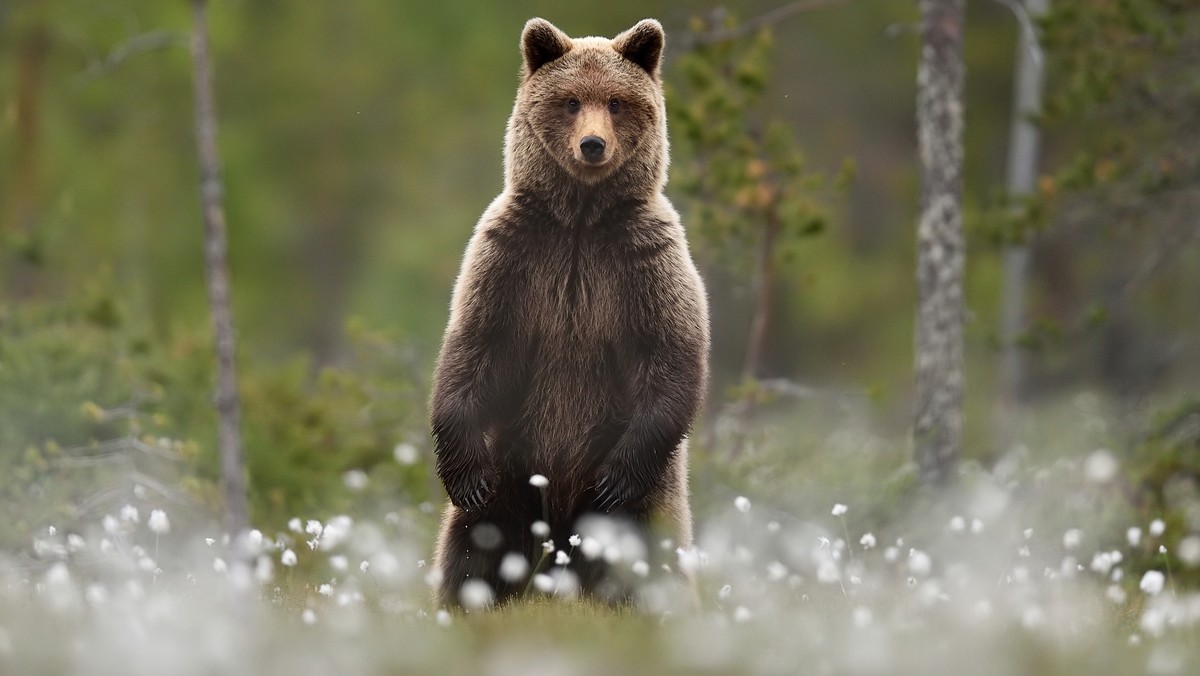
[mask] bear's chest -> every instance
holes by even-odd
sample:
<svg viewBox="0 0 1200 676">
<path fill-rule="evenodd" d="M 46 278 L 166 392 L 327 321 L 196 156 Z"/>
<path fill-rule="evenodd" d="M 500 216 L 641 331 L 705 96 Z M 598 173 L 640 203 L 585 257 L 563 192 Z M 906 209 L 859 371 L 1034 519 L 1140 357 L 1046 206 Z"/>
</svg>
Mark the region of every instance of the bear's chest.
<svg viewBox="0 0 1200 676">
<path fill-rule="evenodd" d="M 580 231 L 568 231 L 543 238 L 530 248 L 535 252 L 526 259 L 525 273 L 519 285 L 521 298 L 519 306 L 527 316 L 528 325 L 540 339 L 556 339 L 581 344 L 612 342 L 627 332 L 629 324 L 629 305 L 627 301 L 629 275 L 621 253 L 623 247 L 619 239 L 599 233 Z"/>
</svg>

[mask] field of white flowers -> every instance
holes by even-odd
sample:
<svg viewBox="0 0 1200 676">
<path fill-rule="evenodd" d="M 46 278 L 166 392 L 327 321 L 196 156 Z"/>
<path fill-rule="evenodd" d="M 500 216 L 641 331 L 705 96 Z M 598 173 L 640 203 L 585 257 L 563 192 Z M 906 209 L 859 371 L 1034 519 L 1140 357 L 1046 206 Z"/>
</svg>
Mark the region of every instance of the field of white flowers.
<svg viewBox="0 0 1200 676">
<path fill-rule="evenodd" d="M 250 532 L 235 559 L 226 538 L 169 511 L 136 500 L 77 533 L 46 524 L 25 554 L 0 557 L 0 674 L 361 674 L 424 673 L 541 674 L 681 673 L 948 674 L 1200 673 L 1200 595 L 1175 583 L 1200 565 L 1200 535 L 1160 521 L 1114 524 L 1103 512 L 1123 469 L 1113 453 L 1100 449 L 1072 461 L 1008 477 L 1003 470 L 968 472 L 957 489 L 925 501 L 877 533 L 859 527 L 854 501 L 830 504 L 817 513 L 793 513 L 743 494 L 698 519 L 697 547 L 678 552 L 672 542 L 641 544 L 603 525 L 566 543 L 552 544 L 543 563 L 514 561 L 507 573 L 530 578 L 530 599 L 501 609 L 488 608 L 489 589 L 472 589 L 464 600 L 475 611 L 450 614 L 431 605 L 430 535 L 437 511 L 429 504 L 407 506 L 370 521 L 341 516 L 299 517 Z M 632 579 L 644 580 L 637 608 L 609 609 L 577 597 L 568 566 L 577 557 L 603 557 Z M 647 562 L 692 573 L 695 595 Z"/>
</svg>

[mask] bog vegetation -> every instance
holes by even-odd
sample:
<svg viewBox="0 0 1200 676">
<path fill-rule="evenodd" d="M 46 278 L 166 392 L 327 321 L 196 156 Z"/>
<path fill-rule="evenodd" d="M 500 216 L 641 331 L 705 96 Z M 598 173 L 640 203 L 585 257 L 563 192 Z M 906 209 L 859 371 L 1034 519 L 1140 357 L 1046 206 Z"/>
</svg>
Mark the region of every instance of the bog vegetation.
<svg viewBox="0 0 1200 676">
<path fill-rule="evenodd" d="M 220 520 L 212 338 L 206 307 L 191 105 L 188 3 L 69 3 L 50 0 L 0 10 L 0 673 L 316 673 L 477 672 L 1194 673 L 1200 665 L 1200 328 L 1194 300 L 1200 287 L 1200 92 L 1193 67 L 1200 52 L 1200 11 L 1179 0 L 1051 0 L 1048 14 L 1031 17 L 1024 3 L 975 0 L 967 6 L 964 204 L 966 241 L 965 434 L 953 481 L 938 491 L 921 486 L 910 442 L 915 294 L 917 3 L 871 0 L 744 4 L 737 17 L 717 9 L 615 1 L 600 6 L 335 4 L 214 3 L 210 28 L 225 177 L 251 524 L 248 558 L 230 557 Z M 500 141 L 519 66 L 516 37 L 525 18 L 542 13 L 573 34 L 613 34 L 649 12 L 667 25 L 673 191 L 712 295 L 715 372 L 706 413 L 691 442 L 697 548 L 675 552 L 672 542 L 633 544 L 608 530 L 553 545 L 542 562 L 528 562 L 529 599 L 498 611 L 446 614 L 432 604 L 428 563 L 443 493 L 433 473 L 426 414 L 427 384 L 458 259 L 474 218 L 498 187 Z M 1015 197 L 1004 183 L 1016 43 L 1031 32 L 1045 79 L 1035 191 Z M 603 556 L 641 586 L 639 609 L 608 609 L 578 597 L 563 562 Z M 1026 315 L 1013 335 L 999 317 L 1006 249 L 1027 248 Z M 647 547 L 666 549 L 671 568 L 694 574 L 695 594 L 649 571 Z M 999 355 L 1015 345 L 1025 360 L 1017 392 L 1003 392 Z"/>
</svg>

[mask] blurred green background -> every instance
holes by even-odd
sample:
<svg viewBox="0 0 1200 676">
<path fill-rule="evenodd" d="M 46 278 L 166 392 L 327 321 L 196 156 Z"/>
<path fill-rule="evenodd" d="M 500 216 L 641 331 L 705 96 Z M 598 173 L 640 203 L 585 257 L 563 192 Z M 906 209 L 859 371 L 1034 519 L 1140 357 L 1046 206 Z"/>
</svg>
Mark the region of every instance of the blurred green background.
<svg viewBox="0 0 1200 676">
<path fill-rule="evenodd" d="M 721 405 L 739 397 L 753 294 L 753 234 L 714 226 L 714 205 L 745 185 L 705 185 L 696 171 L 730 139 L 780 128 L 804 223 L 780 245 L 771 324 L 758 373 L 811 387 L 813 398 L 768 403 L 754 425 L 783 432 L 733 463 L 715 435 L 695 450 L 700 503 L 768 467 L 820 460 L 843 465 L 827 439 L 840 428 L 865 428 L 887 442 L 841 469 L 844 485 L 896 470 L 907 458 L 914 297 L 916 2 L 852 0 L 797 14 L 720 51 L 696 50 L 693 31 L 707 22 L 756 17 L 784 3 L 747 0 L 718 15 L 715 2 L 302 2 L 221 0 L 211 3 L 210 19 L 249 468 L 256 522 L 277 524 L 294 515 L 437 502 L 441 491 L 429 469 L 424 399 L 461 254 L 478 214 L 501 189 L 503 131 L 517 84 L 519 35 L 525 19 L 542 15 L 571 35 L 613 35 L 648 15 L 668 29 L 667 81 L 673 129 L 673 198 L 685 219 L 712 298 L 714 348 L 709 430 Z M 12 0 L 0 3 L 0 493 L 15 518 L 0 526 L 0 543 L 19 546 L 33 527 L 87 518 L 134 499 L 216 505 L 210 333 L 205 297 L 193 125 L 189 3 L 153 1 Z M 1106 426 L 1078 444 L 1110 444 L 1134 458 L 1149 438 L 1195 473 L 1200 432 L 1162 441 L 1162 428 L 1195 410 L 1200 366 L 1197 324 L 1200 269 L 1196 234 L 1200 82 L 1196 75 L 1197 9 L 1171 0 L 1063 0 L 1045 24 L 1048 104 L 1038 195 L 1010 201 L 1004 189 L 1018 21 L 1002 2 L 971 1 L 968 8 L 965 202 L 968 234 L 968 457 L 987 466 L 1006 454 L 991 423 L 996 391 L 1002 244 L 1029 236 L 1034 250 L 1026 402 L 1037 417 L 1024 441 L 1072 430 L 1072 416 L 1055 414 L 1086 392 Z M 730 135 L 704 140 L 696 115 L 720 78 L 753 100 L 729 109 Z M 1179 462 L 1150 476 L 1155 491 L 1180 472 Z M 766 484 L 756 487 L 784 499 L 804 486 Z M 1048 457 L 1071 450 L 1046 441 L 1033 450 Z M 371 477 L 365 489 L 344 474 L 352 469 Z"/>
</svg>

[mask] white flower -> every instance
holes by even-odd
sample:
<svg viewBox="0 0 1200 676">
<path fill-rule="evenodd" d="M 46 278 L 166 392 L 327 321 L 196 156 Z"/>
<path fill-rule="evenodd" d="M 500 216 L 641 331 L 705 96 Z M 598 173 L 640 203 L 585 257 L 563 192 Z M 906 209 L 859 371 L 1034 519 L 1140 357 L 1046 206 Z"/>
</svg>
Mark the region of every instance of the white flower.
<svg viewBox="0 0 1200 676">
<path fill-rule="evenodd" d="M 750 511 L 752 505 L 750 500 L 744 496 L 737 496 L 734 501 L 734 506 L 739 512 L 746 513 Z"/>
<path fill-rule="evenodd" d="M 1180 541 L 1176 549 L 1176 555 L 1186 566 L 1194 568 L 1200 566 L 1200 536 L 1196 535 L 1190 535 Z"/>
<path fill-rule="evenodd" d="M 436 614 L 436 620 L 439 626 L 444 627 L 450 627 L 452 620 L 452 615 L 445 609 L 439 609 Z"/>
<path fill-rule="evenodd" d="M 289 530 L 293 531 L 298 533 L 302 531 L 303 526 L 301 520 L 297 517 L 292 517 L 288 522 L 288 526 Z"/>
<path fill-rule="evenodd" d="M 529 479 L 529 484 L 539 489 L 547 487 L 549 482 L 548 478 L 540 474 L 532 474 Z"/>
<path fill-rule="evenodd" d="M 305 532 L 311 535 L 320 535 L 323 529 L 322 523 L 318 520 L 308 520 L 305 526 Z"/>
<path fill-rule="evenodd" d="M 393 454 L 396 461 L 403 465 L 413 465 L 419 460 L 419 452 L 416 446 L 410 443 L 402 442 L 396 445 L 393 450 Z"/>
<path fill-rule="evenodd" d="M 566 551 L 558 550 L 556 554 L 555 565 L 564 566 L 568 565 L 570 562 L 570 558 Z"/>
<path fill-rule="evenodd" d="M 154 509 L 151 513 L 147 523 L 150 530 L 157 534 L 165 534 L 169 532 L 170 528 L 169 520 L 164 510 L 158 509 Z"/>
<path fill-rule="evenodd" d="M 1023 536 L 1026 540 L 1032 538 L 1034 532 L 1033 528 L 1027 528 L 1023 530 Z"/>
<path fill-rule="evenodd" d="M 350 491 L 360 491 L 367 487 L 369 480 L 368 474 L 360 469 L 353 469 L 346 472 L 343 476 L 343 483 Z"/>
<path fill-rule="evenodd" d="M 306 608 L 302 613 L 301 618 L 303 623 L 307 625 L 312 625 L 316 623 L 317 619 L 315 612 L 310 608 Z"/>
<path fill-rule="evenodd" d="M 297 557 L 293 550 L 289 548 L 284 551 L 281 556 L 281 562 L 284 566 L 291 567 L 296 565 L 297 561 Z"/>
<path fill-rule="evenodd" d="M 461 587 L 459 591 L 459 598 L 465 608 L 472 610 L 481 609 L 491 604 L 494 598 L 493 591 L 486 581 L 479 579 L 468 579 Z"/>
<path fill-rule="evenodd" d="M 538 591 L 545 593 L 550 593 L 554 591 L 555 584 L 552 577 L 544 573 L 540 573 L 534 576 L 533 585 Z"/>
<path fill-rule="evenodd" d="M 369 570 L 370 566 L 370 562 L 364 559 L 360 564 L 359 568 L 361 573 L 365 573 Z"/>
<path fill-rule="evenodd" d="M 1144 575 L 1139 584 L 1139 588 L 1144 592 L 1152 596 L 1159 594 L 1163 590 L 1165 578 L 1162 572 L 1155 570 L 1149 570 Z"/>
<path fill-rule="evenodd" d="M 1130 546 L 1137 546 L 1140 544 L 1142 536 L 1142 532 L 1141 528 L 1135 526 L 1128 529 L 1126 533 L 1126 539 Z"/>
<path fill-rule="evenodd" d="M 332 585 L 326 583 L 319 585 L 318 592 L 319 594 L 327 598 L 332 597 L 333 593 Z"/>
<path fill-rule="evenodd" d="M 876 540 L 875 536 L 871 533 L 865 533 L 860 539 L 860 545 L 865 549 L 870 549 L 876 546 Z"/>
<path fill-rule="evenodd" d="M 1109 585 L 1106 591 L 1106 597 L 1112 602 L 1119 605 L 1124 604 L 1127 599 L 1127 593 L 1118 585 Z"/>
<path fill-rule="evenodd" d="M 971 521 L 970 529 L 973 534 L 978 534 L 982 532 L 984 528 L 984 523 L 979 518 L 975 518 Z"/>
<path fill-rule="evenodd" d="M 732 588 L 730 584 L 724 584 L 718 592 L 718 597 L 723 600 L 727 599 L 731 596 Z"/>
<path fill-rule="evenodd" d="M 213 570 L 218 574 L 223 574 L 227 572 L 228 568 L 226 562 L 221 558 L 218 557 L 213 560 Z"/>
<path fill-rule="evenodd" d="M 849 508 L 844 504 L 840 503 L 836 503 L 831 510 L 831 514 L 834 516 L 842 516 L 846 514 Z"/>
<path fill-rule="evenodd" d="M 582 539 L 579 534 L 573 534 L 568 538 L 569 546 L 576 547 L 580 546 Z"/>
<path fill-rule="evenodd" d="M 926 575 L 930 572 L 932 565 L 929 555 L 920 550 L 910 548 L 908 566 L 909 570 L 916 575 Z"/>
<path fill-rule="evenodd" d="M 646 577 L 649 573 L 649 564 L 643 560 L 636 560 L 631 566 L 632 572 L 640 577 Z"/>
<path fill-rule="evenodd" d="M 1084 473 L 1088 481 L 1099 484 L 1106 483 L 1112 480 L 1116 475 L 1119 469 L 1119 464 L 1115 456 L 1106 449 L 1098 449 L 1089 455 L 1084 464 Z"/>
<path fill-rule="evenodd" d="M 348 569 L 348 560 L 346 556 L 338 554 L 340 555 L 334 555 L 329 558 L 329 562 L 331 566 L 335 571 L 344 572 Z"/>
<path fill-rule="evenodd" d="M 210 547 L 214 545 L 215 541 L 215 539 L 211 537 L 206 537 L 205 540 L 206 545 Z"/>
<path fill-rule="evenodd" d="M 120 510 L 120 516 L 121 520 L 131 523 L 139 523 L 139 513 L 136 507 L 126 503 Z"/>
<path fill-rule="evenodd" d="M 110 514 L 103 516 L 102 525 L 104 532 L 111 535 L 117 533 L 119 529 L 119 524 L 116 518 Z"/>
<path fill-rule="evenodd" d="M 504 556 L 498 571 L 501 579 L 509 583 L 514 583 L 518 582 L 526 577 L 529 571 L 530 566 L 526 558 L 521 554 L 514 552 L 510 552 Z"/>
<path fill-rule="evenodd" d="M 594 537 L 588 536 L 583 538 L 580 547 L 582 553 L 587 560 L 595 560 L 603 554 L 603 544 Z"/>
<path fill-rule="evenodd" d="M 965 530 L 966 526 L 964 518 L 957 515 L 950 519 L 948 527 L 951 532 L 961 532 Z"/>
<path fill-rule="evenodd" d="M 1163 520 L 1159 519 L 1154 519 L 1149 526 L 1148 531 L 1151 536 L 1157 537 L 1162 535 L 1165 531 L 1165 524 Z"/>
<path fill-rule="evenodd" d="M 734 612 L 733 618 L 735 622 L 740 623 L 748 622 L 753 619 L 753 614 L 750 610 L 743 606 L 738 606 Z"/>
<path fill-rule="evenodd" d="M 1078 548 L 1080 546 L 1082 538 L 1082 530 L 1072 528 L 1066 531 L 1063 536 L 1063 545 L 1066 549 L 1070 550 Z"/>
<path fill-rule="evenodd" d="M 532 523 L 530 527 L 532 535 L 540 539 L 548 537 L 550 533 L 550 529 L 549 524 L 544 521 L 539 520 Z"/>
</svg>

